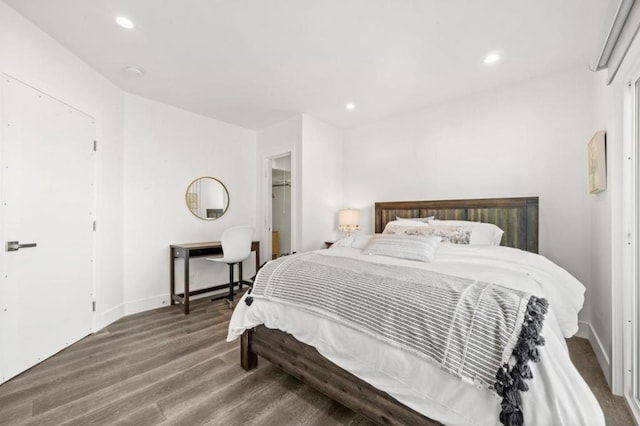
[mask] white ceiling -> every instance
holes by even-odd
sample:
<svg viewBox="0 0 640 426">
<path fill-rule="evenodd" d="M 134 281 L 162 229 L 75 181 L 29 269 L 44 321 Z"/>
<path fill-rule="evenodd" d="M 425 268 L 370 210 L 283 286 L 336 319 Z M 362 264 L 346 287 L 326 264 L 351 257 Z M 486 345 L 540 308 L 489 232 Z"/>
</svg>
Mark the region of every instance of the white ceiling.
<svg viewBox="0 0 640 426">
<path fill-rule="evenodd" d="M 612 1 L 608 0 L 221 0 L 3 0 L 123 90 L 244 127 L 257 130 L 302 112 L 343 129 L 480 91 L 577 66 L 587 67 L 598 48 Z M 124 30 L 113 22 L 116 15 L 126 15 L 137 25 L 134 30 Z M 486 54 L 497 49 L 504 59 L 490 67 L 482 62 Z M 146 74 L 139 78 L 127 76 L 121 69 L 130 65 L 140 66 Z M 344 108 L 350 100 L 358 106 L 351 112 Z"/>
</svg>

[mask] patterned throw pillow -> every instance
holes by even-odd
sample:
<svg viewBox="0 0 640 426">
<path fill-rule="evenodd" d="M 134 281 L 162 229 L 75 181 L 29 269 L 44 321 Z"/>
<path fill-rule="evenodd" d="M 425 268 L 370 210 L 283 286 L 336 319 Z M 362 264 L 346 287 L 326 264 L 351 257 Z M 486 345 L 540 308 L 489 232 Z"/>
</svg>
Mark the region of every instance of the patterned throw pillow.
<svg viewBox="0 0 640 426">
<path fill-rule="evenodd" d="M 440 237 L 442 242 L 457 244 L 469 244 L 471 232 L 468 228 L 461 226 L 450 226 L 446 225 L 436 226 L 421 226 L 417 227 L 407 226 L 401 226 L 393 224 L 388 224 L 382 234 L 392 235 L 432 236 Z"/>
<path fill-rule="evenodd" d="M 470 231 L 471 235 L 469 244 L 476 245 L 500 245 L 500 244 L 504 231 L 494 224 L 490 223 L 477 222 L 473 221 L 449 220 L 435 220 L 429 223 L 431 226 L 461 226 Z"/>
<path fill-rule="evenodd" d="M 435 252 L 440 241 L 440 237 L 428 236 L 396 235 L 388 234 L 377 234 L 372 236 L 362 253 L 366 255 L 377 255 L 426 262 L 430 262 L 434 260 Z"/>
</svg>

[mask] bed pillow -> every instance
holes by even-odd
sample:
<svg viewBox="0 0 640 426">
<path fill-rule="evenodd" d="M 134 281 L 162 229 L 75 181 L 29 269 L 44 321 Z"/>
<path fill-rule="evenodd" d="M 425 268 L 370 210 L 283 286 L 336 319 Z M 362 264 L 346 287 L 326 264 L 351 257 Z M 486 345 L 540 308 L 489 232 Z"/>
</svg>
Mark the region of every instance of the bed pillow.
<svg viewBox="0 0 640 426">
<path fill-rule="evenodd" d="M 422 217 L 416 218 L 404 218 L 396 216 L 396 220 L 399 221 L 416 221 L 420 222 L 427 223 L 435 219 L 435 216 Z"/>
<path fill-rule="evenodd" d="M 332 244 L 330 248 L 331 249 L 343 247 L 351 247 L 357 249 L 364 249 L 368 243 L 372 235 L 368 235 L 356 233 L 350 236 L 339 239 Z"/>
<path fill-rule="evenodd" d="M 468 227 L 460 226 L 443 225 L 435 226 L 414 226 L 416 227 L 392 225 L 385 227 L 383 234 L 400 235 L 427 236 L 432 236 L 439 237 L 442 242 L 456 244 L 469 244 L 470 242 L 471 231 Z"/>
<path fill-rule="evenodd" d="M 469 244 L 474 245 L 500 245 L 501 240 L 504 232 L 501 228 L 493 224 L 480 222 L 455 220 L 435 220 L 428 223 L 432 226 L 460 226 L 465 227 L 471 231 L 470 241 Z"/>
<path fill-rule="evenodd" d="M 369 242 L 372 237 L 372 235 L 368 234 L 354 234 L 353 239 L 353 243 L 352 241 L 351 247 L 357 249 L 365 249 Z"/>
<path fill-rule="evenodd" d="M 332 244 L 328 249 L 332 249 L 342 247 L 351 247 L 353 243 L 354 237 L 352 236 L 347 236 L 349 237 L 344 237 L 339 239 Z"/>
<path fill-rule="evenodd" d="M 430 225 L 428 223 L 415 220 L 405 219 L 398 219 L 393 221 L 389 221 L 386 225 L 382 233 L 385 234 L 391 234 L 395 233 L 387 230 L 393 228 L 406 227 L 411 227 L 409 228 L 418 227 L 426 227 Z"/>
<path fill-rule="evenodd" d="M 377 234 L 372 236 L 362 254 L 369 255 L 375 255 L 427 262 L 433 262 L 436 250 L 440 242 L 440 238 L 432 236 L 416 236 L 404 235 L 382 234 Z"/>
</svg>

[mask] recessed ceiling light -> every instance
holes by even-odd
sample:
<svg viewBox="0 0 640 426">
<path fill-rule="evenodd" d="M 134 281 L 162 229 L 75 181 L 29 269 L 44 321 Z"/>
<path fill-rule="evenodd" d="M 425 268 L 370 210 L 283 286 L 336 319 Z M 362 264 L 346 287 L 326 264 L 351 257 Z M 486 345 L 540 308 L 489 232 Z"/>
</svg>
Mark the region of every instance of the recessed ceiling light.
<svg viewBox="0 0 640 426">
<path fill-rule="evenodd" d="M 115 19 L 116 23 L 122 27 L 128 29 L 132 29 L 135 27 L 134 26 L 133 22 L 129 19 L 123 16 L 117 16 Z"/>
<path fill-rule="evenodd" d="M 122 71 L 127 75 L 133 77 L 140 77 L 144 75 L 144 71 L 140 68 L 135 66 L 128 66 L 122 69 Z"/>
<path fill-rule="evenodd" d="M 500 60 L 501 56 L 497 53 L 491 53 L 484 58 L 484 63 L 487 64 L 492 64 Z"/>
<path fill-rule="evenodd" d="M 357 106 L 353 103 L 351 102 L 346 104 L 346 109 L 351 110 L 355 109 L 356 107 Z"/>
</svg>

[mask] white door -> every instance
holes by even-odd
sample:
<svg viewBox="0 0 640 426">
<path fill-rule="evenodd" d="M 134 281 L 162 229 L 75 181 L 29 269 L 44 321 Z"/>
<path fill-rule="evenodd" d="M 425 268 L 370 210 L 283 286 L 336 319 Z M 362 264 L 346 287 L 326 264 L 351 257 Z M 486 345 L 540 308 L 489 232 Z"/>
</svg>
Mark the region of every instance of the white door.
<svg viewBox="0 0 640 426">
<path fill-rule="evenodd" d="M 2 107 L 1 113 L 2 132 L 0 141 L 1 190 L 0 217 L 1 244 L 0 309 L 0 384 L 91 333 L 93 319 L 92 307 L 94 243 L 93 229 L 95 192 L 94 187 L 95 162 L 94 158 L 95 120 L 83 113 L 6 75 L 2 75 L 1 95 Z M 19 244 L 24 247 L 12 251 Z"/>
</svg>

